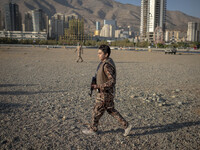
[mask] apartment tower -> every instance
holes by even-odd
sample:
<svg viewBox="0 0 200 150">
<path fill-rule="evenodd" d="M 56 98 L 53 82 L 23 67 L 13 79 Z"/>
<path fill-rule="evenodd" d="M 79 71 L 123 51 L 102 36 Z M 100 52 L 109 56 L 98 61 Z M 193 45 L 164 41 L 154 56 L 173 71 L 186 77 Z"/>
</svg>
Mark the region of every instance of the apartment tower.
<svg viewBox="0 0 200 150">
<path fill-rule="evenodd" d="M 33 30 L 35 32 L 48 31 L 48 16 L 40 9 L 34 9 L 36 10 L 32 10 L 32 14 Z"/>
<path fill-rule="evenodd" d="M 13 3 L 8 3 L 4 6 L 5 26 L 5 30 L 10 31 L 21 31 L 22 27 L 21 18 L 21 16 L 19 12 L 19 6 L 17 4 Z"/>
<path fill-rule="evenodd" d="M 100 34 L 100 22 L 98 21 L 96 21 L 96 29 L 94 34 L 95 36 L 99 36 Z"/>
<path fill-rule="evenodd" d="M 166 1 L 168 0 L 141 0 L 141 14 L 140 31 L 140 35 L 142 40 L 148 40 L 149 42 L 153 42 L 153 38 L 156 28 L 160 27 L 163 33 L 165 32 L 166 12 Z"/>
<path fill-rule="evenodd" d="M 24 23 L 25 27 L 25 31 L 33 31 L 33 25 L 32 12 L 30 11 L 25 13 Z"/>
<path fill-rule="evenodd" d="M 0 9 L 0 30 L 4 29 L 1 27 L 3 26 L 2 19 L 2 14 Z"/>
<path fill-rule="evenodd" d="M 51 32 L 51 37 L 54 39 L 59 40 L 59 37 L 64 35 L 65 21 L 65 15 L 61 13 L 56 13 L 56 15 L 55 13 L 53 17 L 52 15 L 51 24 L 52 29 Z"/>
<path fill-rule="evenodd" d="M 188 26 L 187 37 L 187 41 L 196 42 L 200 42 L 200 24 L 198 23 L 192 22 L 188 22 Z"/>
</svg>

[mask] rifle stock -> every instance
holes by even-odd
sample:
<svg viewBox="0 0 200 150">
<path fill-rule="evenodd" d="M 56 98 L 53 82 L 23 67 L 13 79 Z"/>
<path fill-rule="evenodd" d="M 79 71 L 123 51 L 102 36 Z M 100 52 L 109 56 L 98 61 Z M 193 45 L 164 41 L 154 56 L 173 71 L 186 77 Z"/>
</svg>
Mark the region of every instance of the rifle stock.
<svg viewBox="0 0 200 150">
<path fill-rule="evenodd" d="M 91 84 L 92 85 L 96 84 L 96 77 L 92 77 L 92 81 Z M 94 89 L 91 87 L 93 86 L 91 86 L 90 93 L 89 92 L 90 97 L 91 97 Z"/>
</svg>

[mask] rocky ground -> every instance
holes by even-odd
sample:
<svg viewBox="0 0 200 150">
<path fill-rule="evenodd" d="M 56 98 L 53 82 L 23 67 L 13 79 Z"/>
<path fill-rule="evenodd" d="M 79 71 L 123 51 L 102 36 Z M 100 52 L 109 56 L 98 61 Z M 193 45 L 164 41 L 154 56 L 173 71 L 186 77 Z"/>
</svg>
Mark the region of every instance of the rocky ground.
<svg viewBox="0 0 200 150">
<path fill-rule="evenodd" d="M 166 55 L 162 52 L 150 52 L 112 51 L 111 57 L 115 60 L 117 69 L 117 79 L 115 105 L 117 110 L 134 126 L 129 137 L 123 137 L 123 131 L 116 120 L 106 113 L 100 120 L 99 131 L 98 135 L 94 136 L 84 136 L 81 131 L 90 121 L 92 110 L 95 100 L 95 94 L 91 99 L 88 95 L 90 88 L 90 82 L 98 64 L 97 50 L 93 49 L 84 50 L 83 63 L 76 63 L 76 55 L 73 49 L 60 49 L 0 47 L 0 149 L 70 149 L 124 149 L 128 150 L 139 149 L 143 149 L 187 150 L 200 149 L 200 54 L 188 54 Z"/>
</svg>

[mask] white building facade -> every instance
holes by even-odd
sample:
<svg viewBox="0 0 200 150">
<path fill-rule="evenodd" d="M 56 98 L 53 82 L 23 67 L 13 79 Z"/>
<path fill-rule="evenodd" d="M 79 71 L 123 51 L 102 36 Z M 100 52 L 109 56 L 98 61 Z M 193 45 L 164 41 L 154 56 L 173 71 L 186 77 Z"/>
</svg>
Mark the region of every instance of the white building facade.
<svg viewBox="0 0 200 150">
<path fill-rule="evenodd" d="M 188 22 L 188 26 L 187 37 L 187 41 L 194 42 L 200 42 L 200 24 L 198 23 L 192 22 Z"/>
<path fill-rule="evenodd" d="M 165 32 L 166 13 L 166 0 L 141 0 L 141 16 L 140 27 L 140 31 L 141 39 L 146 40 L 150 41 L 148 42 L 153 42 L 153 36 L 156 28 L 159 27 L 162 29 L 162 32 Z"/>
<path fill-rule="evenodd" d="M 115 26 L 107 24 L 105 24 L 101 30 L 100 35 L 100 37 L 105 37 L 114 38 L 115 36 Z"/>
</svg>

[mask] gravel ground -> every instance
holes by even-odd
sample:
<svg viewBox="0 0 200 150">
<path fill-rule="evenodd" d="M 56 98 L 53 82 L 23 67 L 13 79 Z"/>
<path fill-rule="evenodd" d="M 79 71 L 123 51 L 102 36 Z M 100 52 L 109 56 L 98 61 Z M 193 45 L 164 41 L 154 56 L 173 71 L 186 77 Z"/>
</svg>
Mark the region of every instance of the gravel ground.
<svg viewBox="0 0 200 150">
<path fill-rule="evenodd" d="M 135 150 L 142 149 L 187 150 L 200 149 L 200 55 L 196 54 L 188 54 L 166 55 L 161 52 L 150 52 L 112 51 L 111 56 L 115 61 L 117 69 L 117 79 L 115 105 L 117 110 L 134 126 L 129 137 L 123 137 L 123 131 L 116 120 L 106 113 L 100 120 L 99 131 L 98 135 L 94 136 L 84 136 L 81 131 L 90 121 L 92 110 L 95 100 L 95 94 L 91 99 L 88 95 L 90 88 L 91 79 L 95 72 L 98 63 L 97 50 L 93 49 L 85 49 L 83 57 L 84 63 L 76 63 L 76 55 L 73 49 L 60 49 L 0 47 L 0 145 L 0 149 L 70 149 L 118 149 Z"/>
</svg>

